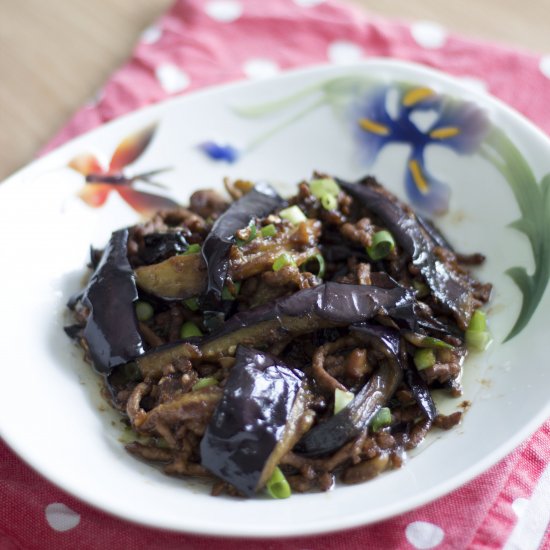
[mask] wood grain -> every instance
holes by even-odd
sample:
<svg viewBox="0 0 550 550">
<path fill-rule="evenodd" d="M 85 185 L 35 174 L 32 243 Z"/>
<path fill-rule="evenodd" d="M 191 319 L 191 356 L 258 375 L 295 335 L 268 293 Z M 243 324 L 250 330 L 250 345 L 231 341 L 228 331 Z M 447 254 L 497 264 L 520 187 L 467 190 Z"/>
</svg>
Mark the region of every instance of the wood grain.
<svg viewBox="0 0 550 550">
<path fill-rule="evenodd" d="M 31 160 L 38 150 L 64 123 L 74 111 L 93 96 L 111 72 L 127 59 L 140 33 L 171 5 L 173 0 L 0 0 L 0 174 L 0 180 Z M 522 4 L 514 0 L 463 0 L 452 2 L 441 0 L 346 0 L 361 10 L 409 20 L 432 20 L 460 33 L 489 40 L 496 40 L 542 52 L 550 51 L 549 28 L 550 0 L 528 0 Z"/>
</svg>

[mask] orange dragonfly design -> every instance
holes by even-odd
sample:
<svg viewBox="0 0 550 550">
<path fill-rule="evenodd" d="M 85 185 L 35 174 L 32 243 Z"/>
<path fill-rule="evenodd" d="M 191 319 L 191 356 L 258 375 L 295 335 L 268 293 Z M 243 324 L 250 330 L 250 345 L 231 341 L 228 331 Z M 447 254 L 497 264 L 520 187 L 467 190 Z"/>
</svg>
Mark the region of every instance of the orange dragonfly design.
<svg viewBox="0 0 550 550">
<path fill-rule="evenodd" d="M 77 195 L 90 207 L 97 208 L 103 206 L 111 192 L 118 193 L 127 204 L 141 214 L 150 215 L 161 209 L 178 207 L 177 203 L 165 196 L 135 189 L 134 184 L 139 181 L 152 186 L 164 187 L 151 179 L 156 175 L 167 170 L 167 168 L 154 170 L 129 177 L 124 174 L 124 169 L 138 159 L 148 147 L 154 136 L 157 127 L 156 122 L 128 136 L 121 141 L 113 153 L 108 167 L 104 168 L 93 153 L 83 153 L 74 157 L 68 164 L 69 167 L 85 176 L 85 185 Z"/>
</svg>

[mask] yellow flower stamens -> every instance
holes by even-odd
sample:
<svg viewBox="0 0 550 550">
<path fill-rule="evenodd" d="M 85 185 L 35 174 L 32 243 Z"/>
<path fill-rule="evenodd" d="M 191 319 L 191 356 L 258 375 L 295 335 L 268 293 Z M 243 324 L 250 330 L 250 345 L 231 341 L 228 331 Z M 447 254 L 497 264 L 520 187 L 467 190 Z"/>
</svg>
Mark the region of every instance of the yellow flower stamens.
<svg viewBox="0 0 550 550">
<path fill-rule="evenodd" d="M 411 90 L 406 93 L 402 100 L 402 104 L 406 107 L 410 107 L 431 96 L 436 93 L 431 89 L 426 87 L 419 87 Z"/>
<path fill-rule="evenodd" d="M 455 136 L 460 133 L 460 129 L 457 127 L 448 126 L 450 127 L 443 127 L 432 130 L 429 134 L 431 138 L 435 139 L 439 139 L 441 140 L 450 138 Z"/>
<path fill-rule="evenodd" d="M 384 136 L 388 136 L 390 133 L 390 129 L 385 125 L 374 121 L 367 118 L 360 118 L 359 121 L 359 125 L 363 130 L 379 135 Z"/>
<path fill-rule="evenodd" d="M 422 194 L 427 194 L 429 190 L 429 186 L 423 174 L 420 166 L 417 160 L 410 160 L 408 164 L 413 180 L 415 184 Z"/>
</svg>

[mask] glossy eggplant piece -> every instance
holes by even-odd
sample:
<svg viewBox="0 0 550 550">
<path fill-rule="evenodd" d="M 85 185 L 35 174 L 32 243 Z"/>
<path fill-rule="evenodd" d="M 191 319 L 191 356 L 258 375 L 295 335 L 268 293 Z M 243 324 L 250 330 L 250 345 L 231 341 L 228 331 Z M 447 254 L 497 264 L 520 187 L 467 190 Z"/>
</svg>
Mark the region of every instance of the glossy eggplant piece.
<svg viewBox="0 0 550 550">
<path fill-rule="evenodd" d="M 142 355 L 135 360 L 143 379 L 157 380 L 162 376 L 163 370 L 168 364 L 184 359 L 193 360 L 199 360 L 202 355 L 199 348 L 201 337 L 193 337 L 174 343 L 169 343 L 152 349 Z"/>
<path fill-rule="evenodd" d="M 377 340 L 386 350 L 388 356 L 393 355 L 400 365 L 403 370 L 405 382 L 411 391 L 417 403 L 427 418 L 433 422 L 437 413 L 434 401 L 425 380 L 420 375 L 401 344 L 402 340 L 399 331 L 383 326 L 364 323 L 363 324 L 350 327 L 350 331 L 360 338 L 365 339 Z"/>
<path fill-rule="evenodd" d="M 129 263 L 127 254 L 128 230 L 124 229 L 113 233 L 97 267 L 90 279 L 81 299 L 82 304 L 90 310 L 86 325 L 83 330 L 83 337 L 86 342 L 95 369 L 102 374 L 109 374 L 113 368 L 133 360 L 144 352 L 143 342 L 139 332 L 134 303 L 138 298 L 134 273 Z"/>
<path fill-rule="evenodd" d="M 144 248 L 141 255 L 143 260 L 146 264 L 154 264 L 162 261 L 177 254 L 181 254 L 187 250 L 188 244 L 183 233 L 180 230 L 175 232 L 157 233 L 146 234 L 143 238 L 144 244 Z"/>
<path fill-rule="evenodd" d="M 204 341 L 201 348 L 204 356 L 214 356 L 226 353 L 239 343 L 259 347 L 271 344 L 291 334 L 307 333 L 323 328 L 346 326 L 370 319 L 377 315 L 386 315 L 410 329 L 423 327 L 441 331 L 443 327 L 427 316 L 415 298 L 414 292 L 399 285 L 388 276 L 381 274 L 374 279 L 385 286 L 343 284 L 330 282 L 311 288 L 302 290 L 282 299 L 233 315 L 223 326 Z"/>
<path fill-rule="evenodd" d="M 166 300 L 181 300 L 200 295 L 206 287 L 206 267 L 200 253 L 185 255 L 175 255 L 157 264 L 141 266 L 135 269 L 136 282 L 139 288 L 153 295 Z"/>
<path fill-rule="evenodd" d="M 202 252 L 207 268 L 207 285 L 205 299 L 206 307 L 214 311 L 218 311 L 221 300 L 221 296 L 229 266 L 229 254 L 231 247 L 234 243 L 236 231 L 245 228 L 254 217 L 263 218 L 286 203 L 268 183 L 257 183 L 254 188 L 241 198 L 231 204 L 227 210 L 217 219 L 202 246 Z"/>
<path fill-rule="evenodd" d="M 435 255 L 434 248 L 438 245 L 431 236 L 425 230 L 414 213 L 394 197 L 390 196 L 373 178 L 368 177 L 358 183 L 353 183 L 337 180 L 340 186 L 351 196 L 362 203 L 368 211 L 377 216 L 383 226 L 387 228 L 404 251 L 411 256 L 411 261 L 420 271 L 436 300 L 455 317 L 461 329 L 465 330 L 473 311 L 473 298 L 472 293 L 467 284 L 460 278 L 459 274 L 442 261 Z"/>
<path fill-rule="evenodd" d="M 338 413 L 311 429 L 299 442 L 294 451 L 308 457 L 315 457 L 327 455 L 336 451 L 351 440 L 367 430 L 369 425 L 376 414 L 384 405 L 395 391 L 402 379 L 403 373 L 400 363 L 393 358 L 389 358 L 380 361 L 377 369 L 365 385 L 350 403 Z"/>
<path fill-rule="evenodd" d="M 251 496 L 263 486 L 277 464 L 273 457 L 278 458 L 293 446 L 299 434 L 298 423 L 305 409 L 303 382 L 301 373 L 295 372 L 277 358 L 255 349 L 239 346 L 236 355 L 236 361 L 227 380 L 222 397 L 205 432 L 200 444 L 201 464 L 211 472 L 232 485 L 245 495 Z M 280 442 L 286 442 L 283 449 Z"/>
</svg>

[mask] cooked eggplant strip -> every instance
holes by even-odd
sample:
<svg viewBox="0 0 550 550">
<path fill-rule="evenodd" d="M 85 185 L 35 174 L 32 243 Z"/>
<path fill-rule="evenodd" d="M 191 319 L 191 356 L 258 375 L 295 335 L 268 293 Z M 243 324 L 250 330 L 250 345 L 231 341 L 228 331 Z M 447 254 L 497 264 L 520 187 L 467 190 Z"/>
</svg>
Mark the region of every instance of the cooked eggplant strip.
<svg viewBox="0 0 550 550">
<path fill-rule="evenodd" d="M 203 243 L 202 252 L 207 268 L 207 285 L 205 297 L 209 308 L 218 311 L 222 293 L 229 266 L 229 252 L 235 241 L 235 233 L 239 230 L 245 228 L 254 217 L 265 217 L 277 208 L 281 207 L 286 203 L 268 183 L 258 183 L 247 193 L 243 197 L 232 203 L 229 207 L 217 220 Z"/>
<path fill-rule="evenodd" d="M 400 203 L 398 199 L 385 190 L 372 178 L 368 177 L 357 183 L 350 183 L 342 180 L 338 180 L 339 185 L 354 198 L 360 201 L 368 211 L 376 215 L 384 226 L 388 229 L 405 252 L 410 255 L 412 264 L 418 268 L 438 303 L 452 313 L 461 329 L 465 330 L 472 314 L 474 305 L 473 301 L 472 290 L 453 267 L 437 258 L 434 252 L 435 245 L 433 240 L 426 232 L 412 211 Z"/>
<path fill-rule="evenodd" d="M 271 272 L 274 261 L 284 253 L 289 253 L 296 266 L 300 266 L 319 253 L 319 249 L 315 245 L 320 232 L 319 223 L 315 220 L 309 220 L 303 224 L 304 228 L 285 227 L 280 230 L 276 238 L 272 239 L 257 238 L 247 245 L 240 247 L 232 246 L 228 255 L 229 262 L 227 275 L 233 282 L 248 279 L 264 272 Z M 202 295 L 207 289 L 206 264 L 200 252 L 186 255 L 176 255 L 156 264 L 137 267 L 135 273 L 138 287 L 148 293 L 166 300 L 181 300 Z M 307 246 L 300 245 L 294 235 L 302 230 L 307 232 Z"/>
<path fill-rule="evenodd" d="M 314 331 L 323 328 L 345 326 L 361 322 L 379 315 L 386 315 L 410 328 L 425 324 L 431 328 L 438 327 L 437 322 L 430 321 L 414 297 L 414 293 L 398 285 L 385 276 L 375 279 L 386 286 L 340 284 L 331 282 L 312 288 L 299 291 L 289 296 L 232 316 L 221 328 L 206 339 L 200 347 L 205 357 L 226 354 L 239 343 L 248 345 L 265 346 L 273 344 L 290 333 L 296 335 Z"/>
<path fill-rule="evenodd" d="M 82 304 L 90 311 L 82 334 L 95 369 L 102 374 L 108 374 L 116 367 L 132 361 L 144 352 L 143 342 L 138 327 L 134 304 L 138 297 L 134 274 L 129 262 L 127 253 L 128 229 L 123 229 L 113 233 L 97 267 L 90 279 L 81 299 Z"/>
<path fill-rule="evenodd" d="M 149 379 L 154 380 L 159 379 L 163 372 L 163 370 L 166 366 L 175 362 L 187 359 L 190 360 L 199 360 L 202 354 L 198 346 L 200 339 L 196 338 L 192 338 L 187 341 L 174 344 L 166 344 L 140 356 L 136 361 L 141 373 L 143 379 Z"/>
<path fill-rule="evenodd" d="M 402 343 L 401 336 L 398 331 L 385 327 L 365 323 L 350 327 L 352 334 L 359 338 L 376 338 L 385 348 L 387 353 L 393 355 L 400 364 L 403 370 L 405 382 L 409 388 L 415 400 L 429 421 L 433 422 L 437 414 L 436 408 L 426 383 L 412 364 L 402 348 Z"/>
<path fill-rule="evenodd" d="M 201 464 L 220 478 L 230 483 L 245 495 L 251 496 L 263 486 L 277 464 L 279 458 L 291 448 L 300 434 L 300 420 L 307 407 L 307 391 L 303 385 L 303 375 L 292 370 L 281 361 L 263 352 L 239 345 L 236 355 L 236 361 L 227 380 L 221 400 L 201 441 Z M 279 447 L 279 442 L 285 443 Z"/>
<path fill-rule="evenodd" d="M 182 300 L 202 294 L 206 287 L 206 266 L 200 253 L 173 256 L 157 264 L 139 267 L 135 269 L 136 282 L 140 289 L 166 300 Z"/>
<path fill-rule="evenodd" d="M 377 369 L 362 389 L 344 409 L 325 422 L 314 427 L 301 439 L 296 448 L 297 452 L 309 457 L 327 455 L 336 451 L 350 440 L 366 432 L 371 421 L 382 406 L 386 403 L 397 388 L 402 379 L 403 372 L 398 362 L 393 360 L 381 360 Z"/>
</svg>

